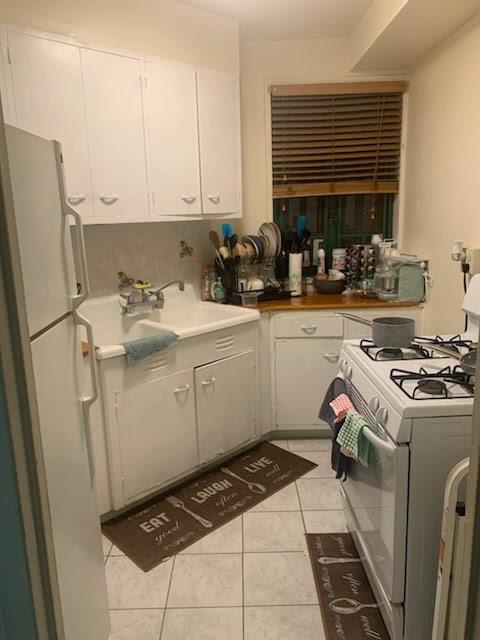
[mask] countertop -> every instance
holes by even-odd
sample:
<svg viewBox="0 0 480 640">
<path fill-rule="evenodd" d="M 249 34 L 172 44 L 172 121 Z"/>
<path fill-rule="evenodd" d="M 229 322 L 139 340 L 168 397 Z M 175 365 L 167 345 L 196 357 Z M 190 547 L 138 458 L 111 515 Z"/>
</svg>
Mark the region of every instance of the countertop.
<svg viewBox="0 0 480 640">
<path fill-rule="evenodd" d="M 386 301 L 376 298 L 371 298 L 356 296 L 350 296 L 339 294 L 323 294 L 314 293 L 304 296 L 294 297 L 287 299 L 275 300 L 260 302 L 256 307 L 258 311 L 263 312 L 286 311 L 302 311 L 319 310 L 340 309 L 345 310 L 385 308 L 394 308 L 417 307 L 423 303 L 412 302 L 394 302 Z"/>
</svg>

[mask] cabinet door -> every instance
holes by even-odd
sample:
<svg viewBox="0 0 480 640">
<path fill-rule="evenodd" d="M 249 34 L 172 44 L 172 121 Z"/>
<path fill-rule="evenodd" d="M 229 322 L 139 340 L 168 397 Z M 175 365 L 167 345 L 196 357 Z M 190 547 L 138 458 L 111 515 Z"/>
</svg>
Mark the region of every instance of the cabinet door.
<svg viewBox="0 0 480 640">
<path fill-rule="evenodd" d="M 198 464 L 193 380 L 192 369 L 180 373 L 126 389 L 120 393 L 117 399 L 117 416 L 124 496 L 126 503 L 144 493 L 193 468 Z"/>
<path fill-rule="evenodd" d="M 81 54 L 85 94 L 88 134 L 91 162 L 95 215 L 100 218 L 133 218 L 144 217 L 148 211 L 144 131 L 141 86 L 141 63 L 139 59 L 121 56 L 88 49 L 81 49 Z"/>
<path fill-rule="evenodd" d="M 147 78 L 147 87 L 145 91 L 145 108 L 147 132 L 149 187 L 152 193 L 153 213 L 158 216 L 179 215 L 201 215 L 200 171 L 199 167 L 195 69 L 189 66 L 167 61 L 145 62 Z"/>
<path fill-rule="evenodd" d="M 11 124 L 45 138 L 58 140 L 62 145 L 64 159 L 66 184 L 69 202 L 85 217 L 93 215 L 92 191 L 91 186 L 87 135 L 79 48 L 40 37 L 9 31 L 7 35 L 8 43 L 15 117 Z"/>
<path fill-rule="evenodd" d="M 256 430 L 256 384 L 254 351 L 244 353 L 195 369 L 195 379 L 197 422 L 200 462 L 205 462 L 234 448 L 254 437 Z"/>
<path fill-rule="evenodd" d="M 240 141 L 238 87 L 236 77 L 204 69 L 198 69 L 197 74 L 199 121 L 199 131 L 203 213 L 210 214 L 236 213 L 240 211 Z"/>
<path fill-rule="evenodd" d="M 338 360 L 342 343 L 341 339 L 292 339 L 290 340 L 276 340 L 275 345 L 275 371 L 276 379 L 275 398 L 277 418 L 276 422 L 278 426 L 296 426 L 325 425 L 318 418 L 318 413 L 326 391 L 331 381 L 338 374 Z"/>
</svg>

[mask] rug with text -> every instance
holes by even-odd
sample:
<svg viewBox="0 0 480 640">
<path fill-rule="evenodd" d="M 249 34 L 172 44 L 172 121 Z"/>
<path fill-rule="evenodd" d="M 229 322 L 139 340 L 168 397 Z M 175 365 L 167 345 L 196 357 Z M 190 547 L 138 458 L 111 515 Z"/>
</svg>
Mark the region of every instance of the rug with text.
<svg viewBox="0 0 480 640">
<path fill-rule="evenodd" d="M 156 498 L 102 525 L 103 534 L 144 571 L 148 571 L 166 559 L 176 554 L 206 535 L 272 495 L 314 468 L 315 464 L 268 442 L 262 442 L 247 451 L 237 456 L 166 494 Z"/>
<path fill-rule="evenodd" d="M 377 603 L 351 535 L 347 533 L 323 533 L 321 534 L 307 534 L 307 543 L 318 595 L 322 611 L 322 616 L 326 640 L 390 640 L 390 636 L 385 625 Z"/>
</svg>

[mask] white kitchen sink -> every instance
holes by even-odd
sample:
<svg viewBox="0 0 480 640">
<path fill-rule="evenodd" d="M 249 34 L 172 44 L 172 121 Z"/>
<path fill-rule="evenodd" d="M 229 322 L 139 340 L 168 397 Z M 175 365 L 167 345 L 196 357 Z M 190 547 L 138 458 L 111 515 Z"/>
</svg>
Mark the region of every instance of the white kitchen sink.
<svg viewBox="0 0 480 640">
<path fill-rule="evenodd" d="M 164 291 L 165 299 L 164 309 L 153 312 L 149 319 L 152 322 L 158 322 L 163 326 L 172 330 L 181 338 L 189 337 L 257 320 L 260 315 L 258 311 L 235 306 L 200 301 L 196 296 L 193 286 L 187 284 L 183 292 L 174 286 L 170 287 Z"/>
<path fill-rule="evenodd" d="M 121 316 L 118 295 L 96 296 L 90 298 L 81 305 L 80 312 L 92 323 L 95 344 L 97 348 L 97 358 L 103 359 L 125 354 L 121 343 L 138 338 L 154 335 L 161 329 L 170 329 L 178 335 L 179 340 L 258 320 L 260 316 L 258 311 L 235 306 L 216 304 L 199 300 L 192 285 L 186 284 L 184 292 L 179 290 L 176 284 L 164 290 L 165 302 L 163 310 L 151 310 L 139 306 L 133 315 Z"/>
</svg>

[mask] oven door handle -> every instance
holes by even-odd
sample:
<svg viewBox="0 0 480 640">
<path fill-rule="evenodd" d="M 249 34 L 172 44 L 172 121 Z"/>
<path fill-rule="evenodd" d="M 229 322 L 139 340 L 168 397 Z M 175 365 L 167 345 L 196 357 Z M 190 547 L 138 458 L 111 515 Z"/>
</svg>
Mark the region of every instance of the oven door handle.
<svg viewBox="0 0 480 640">
<path fill-rule="evenodd" d="M 384 440 L 376 435 L 370 428 L 364 427 L 362 432 L 367 440 L 375 447 L 386 452 L 393 455 L 396 451 L 397 447 L 389 442 Z"/>
</svg>

